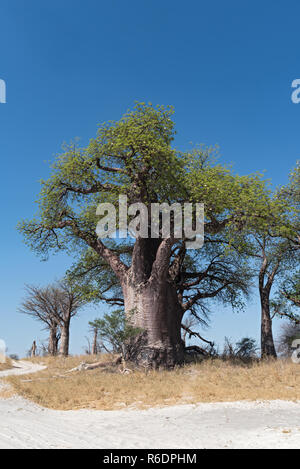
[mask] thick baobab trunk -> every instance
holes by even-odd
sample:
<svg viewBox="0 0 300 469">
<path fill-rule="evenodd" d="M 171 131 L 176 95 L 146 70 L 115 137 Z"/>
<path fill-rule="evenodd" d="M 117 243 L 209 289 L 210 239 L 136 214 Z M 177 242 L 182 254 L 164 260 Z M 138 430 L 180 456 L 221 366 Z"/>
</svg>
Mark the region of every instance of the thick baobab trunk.
<svg viewBox="0 0 300 469">
<path fill-rule="evenodd" d="M 181 336 L 181 327 L 182 311 L 179 304 L 175 288 L 172 282 L 167 280 L 161 282 L 152 278 L 145 283 L 136 285 L 129 278 L 123 288 L 126 314 L 129 322 L 136 328 L 141 329 L 136 337 L 130 341 L 128 349 L 129 350 L 128 357 L 140 365 L 152 368 L 158 368 L 160 367 L 171 368 L 178 364 L 182 364 L 184 357 L 184 346 Z"/>
<path fill-rule="evenodd" d="M 262 359 L 271 357 L 276 358 L 277 356 L 274 344 L 273 336 L 272 331 L 272 320 L 270 314 L 269 298 L 266 292 L 260 292 L 261 300 L 261 355 Z"/>
<path fill-rule="evenodd" d="M 57 355 L 58 342 L 57 333 L 57 327 L 53 327 L 50 329 L 49 340 L 48 351 L 51 356 L 53 356 Z"/>
<path fill-rule="evenodd" d="M 108 253 L 104 250 L 100 251 L 104 255 L 119 278 L 123 291 L 125 311 L 129 324 L 138 329 L 138 333 L 124 344 L 125 358 L 133 361 L 139 365 L 149 368 L 171 368 L 184 362 L 184 346 L 181 336 L 181 323 L 183 311 L 178 299 L 175 282 L 169 272 L 170 264 L 171 250 L 175 241 L 171 238 L 160 239 L 144 238 L 137 237 L 134 247 L 130 269 L 126 267 L 113 253 Z"/>
<path fill-rule="evenodd" d="M 70 326 L 69 322 L 66 322 L 65 324 L 61 326 L 61 330 L 60 349 L 59 354 L 64 356 L 68 356 L 69 354 L 69 326 Z"/>
</svg>

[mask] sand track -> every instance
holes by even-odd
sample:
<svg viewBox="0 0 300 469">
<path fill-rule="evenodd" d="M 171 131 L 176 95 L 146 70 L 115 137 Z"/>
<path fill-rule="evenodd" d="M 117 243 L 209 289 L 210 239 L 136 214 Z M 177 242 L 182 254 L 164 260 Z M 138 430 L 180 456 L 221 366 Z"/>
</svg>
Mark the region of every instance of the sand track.
<svg viewBox="0 0 300 469">
<path fill-rule="evenodd" d="M 17 396 L 12 398 L 0 401 L 0 448 L 185 448 L 300 448 L 300 403 L 282 401 L 218 403 L 155 408 L 144 411 L 136 410 L 104 411 L 83 410 L 75 411 L 57 411 L 43 408 Z M 18 368 L 1 372 L 0 377 L 16 374 L 27 374 L 43 369 L 42 365 L 35 365 L 28 362 L 17 362 Z"/>
<path fill-rule="evenodd" d="M 18 375 L 34 373 L 42 370 L 46 368 L 46 366 L 41 365 L 32 363 L 27 361 L 21 361 L 23 360 L 16 361 L 12 361 L 13 368 L 7 370 L 1 371 L 0 372 L 0 379 L 7 376 Z"/>
</svg>

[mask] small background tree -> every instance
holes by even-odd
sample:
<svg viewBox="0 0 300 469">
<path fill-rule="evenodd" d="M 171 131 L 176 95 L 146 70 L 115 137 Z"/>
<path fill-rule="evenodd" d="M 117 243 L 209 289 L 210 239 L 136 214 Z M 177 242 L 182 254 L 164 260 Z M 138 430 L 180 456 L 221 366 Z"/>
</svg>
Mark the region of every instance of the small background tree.
<svg viewBox="0 0 300 469">
<path fill-rule="evenodd" d="M 66 356 L 69 354 L 69 344 L 70 324 L 71 320 L 78 312 L 81 307 L 86 303 L 81 292 L 74 290 L 69 282 L 63 281 L 45 287 L 29 286 L 26 287 L 27 298 L 22 303 L 19 312 L 30 316 L 44 324 L 49 331 L 48 353 L 52 355 L 56 355 L 58 351 L 58 342 L 60 337 L 60 345 L 59 354 Z"/>
<path fill-rule="evenodd" d="M 258 347 L 255 339 L 249 337 L 245 337 L 241 339 L 234 344 L 232 342 L 228 337 L 225 337 L 225 341 L 223 351 L 221 357 L 224 359 L 239 359 L 245 361 L 249 361 L 257 358 L 257 353 Z"/>
<path fill-rule="evenodd" d="M 103 318 L 93 320 L 95 321 L 88 323 L 92 328 L 98 332 L 99 348 L 101 348 L 108 352 L 119 353 L 124 353 L 124 345 L 136 337 L 142 331 L 138 328 L 136 328 L 131 325 L 128 320 L 123 309 L 118 309 L 108 313 L 104 314 Z"/>
</svg>

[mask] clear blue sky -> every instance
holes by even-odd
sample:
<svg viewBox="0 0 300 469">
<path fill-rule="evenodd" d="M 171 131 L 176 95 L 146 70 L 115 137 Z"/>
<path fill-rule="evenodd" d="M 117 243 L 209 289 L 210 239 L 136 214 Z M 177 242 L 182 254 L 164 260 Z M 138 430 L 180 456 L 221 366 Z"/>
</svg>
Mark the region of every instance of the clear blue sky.
<svg viewBox="0 0 300 469">
<path fill-rule="evenodd" d="M 110 119 L 117 120 L 135 100 L 174 105 L 178 135 L 176 142 L 178 148 L 187 149 L 190 143 L 220 144 L 223 163 L 233 163 L 237 172 L 243 174 L 263 169 L 276 185 L 286 183 L 289 170 L 299 158 L 300 105 L 291 103 L 291 81 L 300 77 L 300 4 L 296 1 L 228 1 L 122 0 L 50 0 L 2 0 L 0 7 L 0 77 L 7 83 L 7 104 L 0 104 L 1 207 L 0 282 L 0 337 L 6 340 L 10 352 L 24 353 L 35 337 L 43 338 L 39 324 L 15 312 L 22 298 L 24 283 L 48 283 L 61 276 L 73 260 L 64 256 L 56 256 L 46 263 L 40 261 L 24 245 L 14 227 L 20 219 L 34 214 L 40 179 L 49 175 L 48 163 L 60 149 L 61 144 L 78 136 L 84 143 L 95 134 L 97 124 Z M 206 335 L 222 342 L 225 335 L 237 338 L 246 335 L 259 337 L 259 308 L 254 300 L 245 313 L 234 316 L 216 305 L 211 328 Z M 100 308 L 87 311 L 74 321 L 71 344 L 72 352 L 81 352 L 89 320 L 101 312 Z"/>
</svg>

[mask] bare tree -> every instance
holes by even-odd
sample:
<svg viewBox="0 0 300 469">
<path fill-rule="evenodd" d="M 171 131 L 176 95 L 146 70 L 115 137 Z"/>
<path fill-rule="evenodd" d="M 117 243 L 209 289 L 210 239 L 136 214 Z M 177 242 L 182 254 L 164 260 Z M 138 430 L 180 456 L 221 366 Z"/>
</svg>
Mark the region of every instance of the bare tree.
<svg viewBox="0 0 300 469">
<path fill-rule="evenodd" d="M 91 341 L 89 336 L 85 336 L 86 342 L 86 346 L 84 347 L 84 351 L 86 355 L 96 355 L 100 352 L 102 347 L 101 346 L 98 340 L 98 334 L 99 330 L 97 326 L 89 328 L 92 335 L 92 339 Z"/>
<path fill-rule="evenodd" d="M 57 353 L 60 334 L 57 322 L 54 318 L 53 311 L 51 304 L 49 288 L 42 288 L 38 286 L 26 285 L 25 292 L 26 290 L 26 297 L 19 308 L 19 312 L 28 315 L 45 324 L 45 329 L 49 329 L 48 353 L 51 355 L 56 355 Z"/>
<path fill-rule="evenodd" d="M 58 350 L 58 342 L 60 337 L 60 343 L 59 354 L 67 356 L 69 352 L 69 335 L 71 318 L 75 316 L 84 304 L 81 293 L 75 292 L 68 282 L 58 282 L 54 284 L 44 287 L 26 286 L 27 297 L 23 302 L 19 311 L 24 314 L 31 316 L 38 320 L 43 322 L 49 330 L 49 347 L 48 345 L 49 354 L 56 355 Z"/>
<path fill-rule="evenodd" d="M 220 357 L 225 360 L 232 360 L 239 359 L 245 361 L 249 361 L 257 359 L 257 352 L 258 348 L 255 339 L 248 337 L 244 337 L 242 338 L 234 344 L 230 338 L 226 337 L 225 338 L 223 351 Z"/>
<path fill-rule="evenodd" d="M 86 342 L 86 346 L 82 348 L 84 348 L 84 353 L 87 355 L 91 355 L 91 346 L 89 337 L 85 336 Z"/>
</svg>

